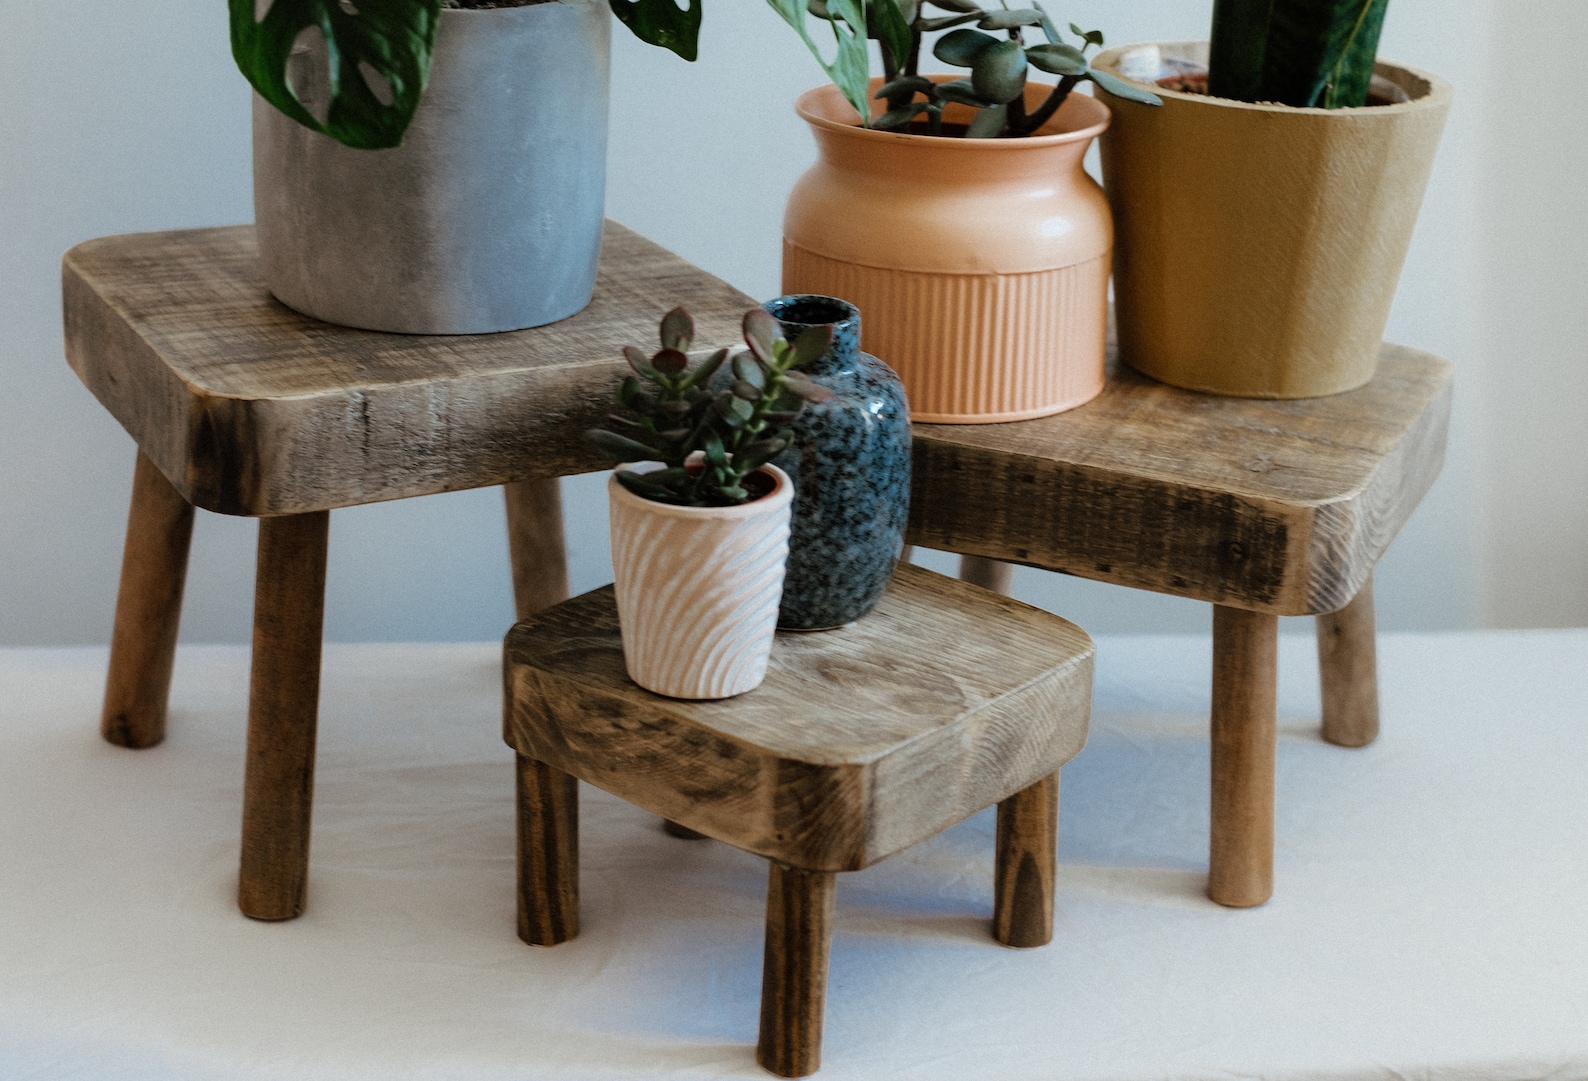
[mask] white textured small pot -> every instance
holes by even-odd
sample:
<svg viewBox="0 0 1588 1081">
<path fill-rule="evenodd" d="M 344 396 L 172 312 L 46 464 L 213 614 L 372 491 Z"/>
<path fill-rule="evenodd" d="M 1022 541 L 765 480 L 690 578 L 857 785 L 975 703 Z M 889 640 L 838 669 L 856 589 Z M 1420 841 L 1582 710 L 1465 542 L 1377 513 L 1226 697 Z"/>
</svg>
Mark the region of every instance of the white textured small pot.
<svg viewBox="0 0 1588 1081">
<path fill-rule="evenodd" d="M 427 89 L 400 148 L 354 150 L 297 124 L 255 95 L 253 119 L 255 213 L 264 274 L 271 292 L 287 306 L 320 320 L 364 329 L 411 334 L 457 334 L 508 331 L 551 323 L 579 312 L 591 299 L 601 242 L 607 146 L 610 11 L 605 0 L 556 0 L 510 8 L 442 11 Z M 315 114 L 328 97 L 323 46 L 302 42 L 292 52 L 288 73 L 299 99 Z"/>
<path fill-rule="evenodd" d="M 616 596 L 626 668 L 631 679 L 651 692 L 680 699 L 718 699 L 746 693 L 763 682 L 776 627 L 787 557 L 793 487 L 787 475 L 773 465 L 764 468 L 778 483 L 772 492 L 751 503 L 721 508 L 680 507 L 642 499 L 609 476 L 610 537 Z"/>
</svg>

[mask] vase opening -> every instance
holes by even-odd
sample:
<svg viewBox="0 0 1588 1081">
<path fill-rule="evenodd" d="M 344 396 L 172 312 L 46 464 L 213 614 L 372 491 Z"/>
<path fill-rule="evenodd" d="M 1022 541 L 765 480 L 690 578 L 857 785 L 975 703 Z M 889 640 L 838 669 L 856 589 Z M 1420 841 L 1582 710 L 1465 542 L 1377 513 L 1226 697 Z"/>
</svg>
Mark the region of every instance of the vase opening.
<svg viewBox="0 0 1588 1081">
<path fill-rule="evenodd" d="M 801 294 L 780 298 L 767 302 L 764 306 L 768 313 L 786 327 L 800 326 L 804 327 L 837 324 L 859 318 L 859 311 L 852 304 L 834 297 L 809 294 Z"/>
</svg>

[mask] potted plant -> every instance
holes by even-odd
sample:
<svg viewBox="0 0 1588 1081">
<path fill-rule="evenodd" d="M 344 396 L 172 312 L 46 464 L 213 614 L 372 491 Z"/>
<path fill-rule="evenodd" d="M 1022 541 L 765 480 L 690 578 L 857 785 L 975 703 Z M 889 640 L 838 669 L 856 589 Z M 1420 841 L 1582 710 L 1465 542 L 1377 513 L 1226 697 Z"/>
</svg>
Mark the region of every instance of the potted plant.
<svg viewBox="0 0 1588 1081">
<path fill-rule="evenodd" d="M 1450 102 L 1451 87 L 1432 74 L 1374 59 L 1386 0 L 1217 0 L 1211 42 L 1159 43 L 1104 52 L 1093 66 L 1153 87 L 1165 99 L 1162 109 L 1146 110 L 1104 88 L 1115 121 L 1102 143 L 1104 178 L 1116 225 L 1115 292 L 1121 357 L 1147 374 L 1174 385 L 1220 394 L 1272 398 L 1312 397 L 1350 390 L 1372 379 L 1381 338 Z"/>
<path fill-rule="evenodd" d="M 470 333 L 518 329 L 563 319 L 587 305 L 594 285 L 601 236 L 605 181 L 610 18 L 608 0 L 277 0 L 256 18 L 256 0 L 229 0 L 233 54 L 258 95 L 254 105 L 255 210 L 265 280 L 278 300 L 313 317 L 350 326 L 405 333 Z M 610 7 L 639 37 L 694 59 L 701 0 L 682 10 L 670 0 L 610 0 Z"/>
<path fill-rule="evenodd" d="M 729 359 L 725 348 L 691 368 L 687 354 L 694 328 L 687 311 L 676 308 L 661 320 L 661 350 L 649 357 L 632 345 L 623 352 L 634 370 L 619 386 L 616 397 L 623 411 L 611 418 L 619 428 L 590 431 L 592 444 L 620 464 L 608 482 L 613 571 L 625 662 L 630 678 L 649 691 L 681 699 L 717 699 L 744 693 L 757 687 L 764 677 L 777 620 L 788 548 L 792 483 L 771 461 L 789 447 L 793 433 L 784 426 L 796 418 L 805 402 L 826 400 L 831 394 L 797 370 L 828 352 L 831 329 L 814 326 L 789 345 L 772 317 L 758 308 L 745 315 L 744 328 L 749 350 Z M 730 376 L 725 387 L 713 389 L 718 371 Z"/>
<path fill-rule="evenodd" d="M 789 293 L 822 293 L 850 300 L 865 316 L 864 348 L 893 367 L 904 381 L 915 421 L 989 423 L 1051 414 L 1087 402 L 1102 389 L 1112 228 L 1104 195 L 1081 167 L 1086 148 L 1109 124 L 1108 110 L 1097 99 L 1071 92 L 1083 80 L 1107 84 L 1118 94 L 1151 105 L 1157 97 L 1089 64 L 1086 53 L 1102 44 L 1102 33 L 1069 27 L 1076 40 L 1068 43 L 1040 5 L 1014 10 L 984 8 L 972 0 L 810 0 L 768 0 L 810 45 L 834 82 L 801 95 L 795 107 L 815 133 L 820 161 L 796 183 L 784 217 L 783 289 Z M 969 72 L 962 78 L 920 75 L 919 61 L 932 33 L 931 55 Z M 833 60 L 826 63 L 810 30 L 811 20 L 825 21 L 837 44 Z M 867 38 L 877 39 L 884 73 L 871 78 Z M 1058 76 L 1052 87 L 1027 79 L 1031 70 Z"/>
</svg>

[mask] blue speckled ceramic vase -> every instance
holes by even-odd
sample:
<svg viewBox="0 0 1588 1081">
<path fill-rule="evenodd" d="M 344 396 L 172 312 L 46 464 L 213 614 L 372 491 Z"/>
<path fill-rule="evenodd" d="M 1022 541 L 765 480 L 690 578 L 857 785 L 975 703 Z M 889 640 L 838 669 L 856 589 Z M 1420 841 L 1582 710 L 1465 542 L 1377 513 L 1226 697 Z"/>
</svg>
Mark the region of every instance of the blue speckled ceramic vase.
<svg viewBox="0 0 1588 1081">
<path fill-rule="evenodd" d="M 834 332 L 832 349 L 819 360 L 800 370 L 835 393 L 831 401 L 807 405 L 793 424 L 795 443 L 774 462 L 795 481 L 789 555 L 778 627 L 787 630 L 821 630 L 847 625 L 870 612 L 885 590 L 903 546 L 911 478 L 911 431 L 904 384 L 884 362 L 860 351 L 860 312 L 846 301 L 819 295 L 790 295 L 766 302 L 762 307 L 778 320 L 788 341 L 812 325 L 832 325 Z"/>
</svg>

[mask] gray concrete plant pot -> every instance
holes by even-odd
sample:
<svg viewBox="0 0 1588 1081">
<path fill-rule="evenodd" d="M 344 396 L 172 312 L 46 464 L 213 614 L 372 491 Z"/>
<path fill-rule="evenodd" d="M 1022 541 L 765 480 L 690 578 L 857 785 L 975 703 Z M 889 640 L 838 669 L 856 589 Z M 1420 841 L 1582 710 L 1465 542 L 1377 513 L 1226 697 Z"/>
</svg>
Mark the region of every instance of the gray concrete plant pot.
<svg viewBox="0 0 1588 1081">
<path fill-rule="evenodd" d="M 551 0 L 522 7 L 443 11 L 428 86 L 401 148 L 357 151 L 296 124 L 255 95 L 253 118 L 255 209 L 265 278 L 272 293 L 287 306 L 324 321 L 379 331 L 421 334 L 493 333 L 552 323 L 582 310 L 592 295 L 599 253 L 605 190 L 610 18 L 607 0 Z M 323 42 L 318 58 L 308 44 L 294 50 L 290 70 L 295 91 L 311 113 L 322 116 L 326 94 Z"/>
</svg>

